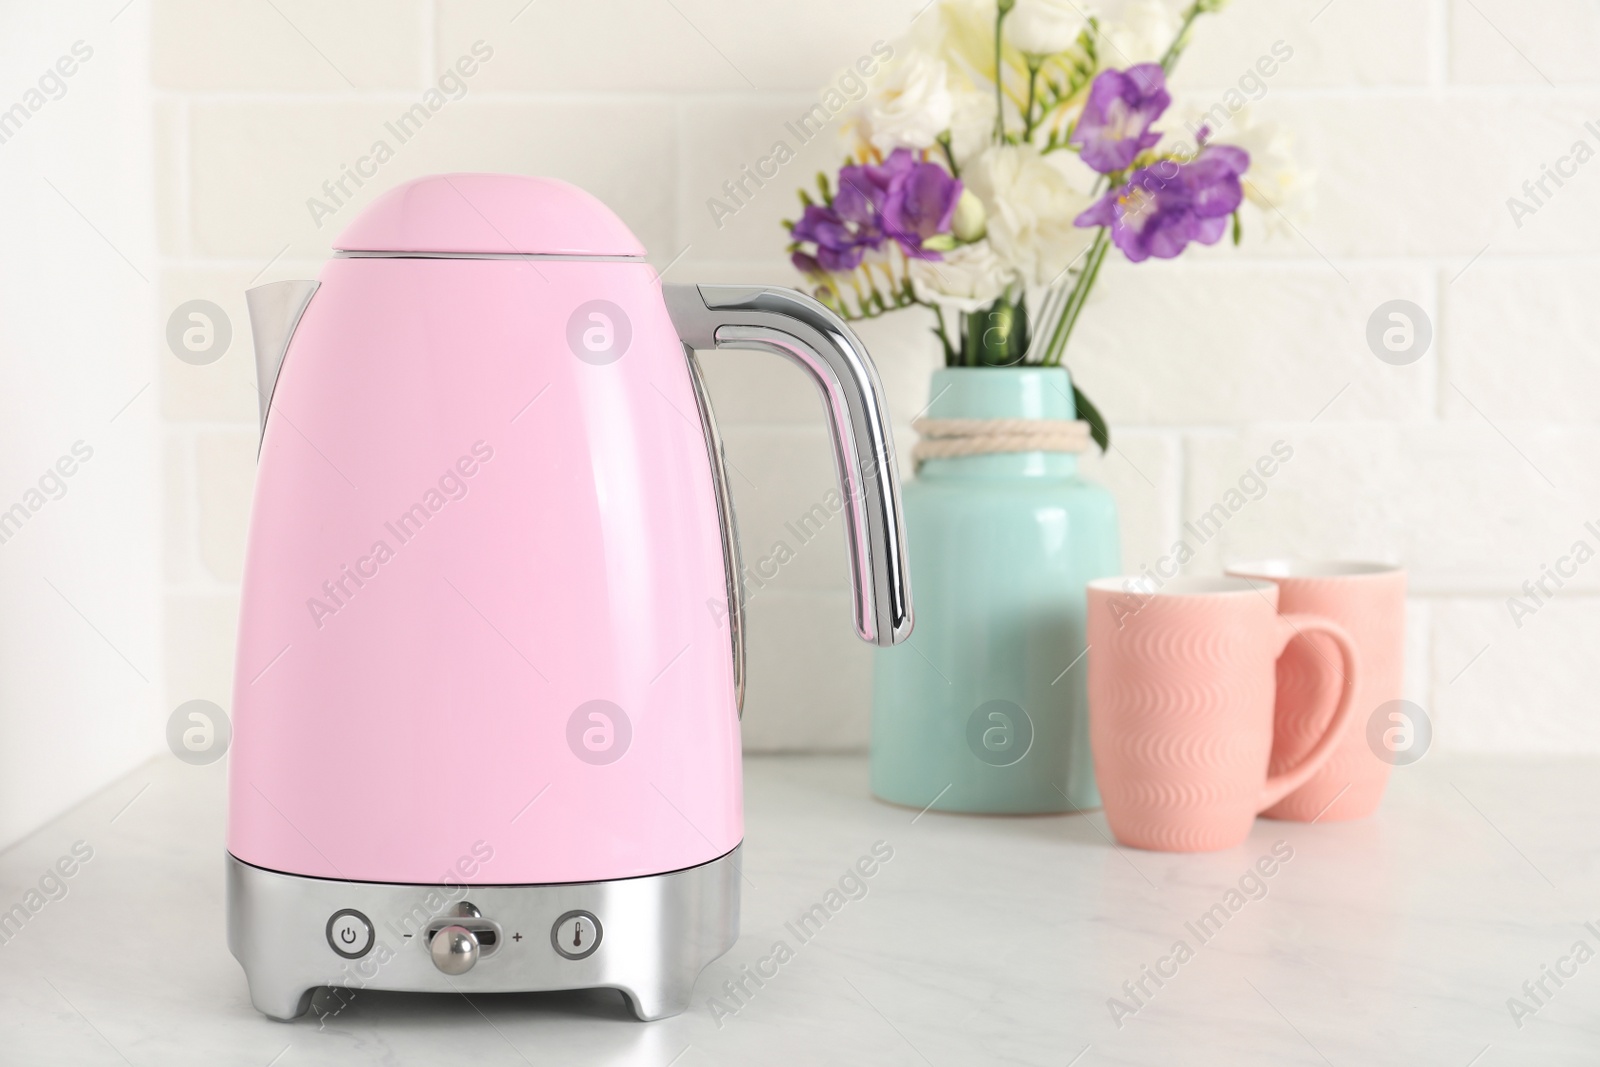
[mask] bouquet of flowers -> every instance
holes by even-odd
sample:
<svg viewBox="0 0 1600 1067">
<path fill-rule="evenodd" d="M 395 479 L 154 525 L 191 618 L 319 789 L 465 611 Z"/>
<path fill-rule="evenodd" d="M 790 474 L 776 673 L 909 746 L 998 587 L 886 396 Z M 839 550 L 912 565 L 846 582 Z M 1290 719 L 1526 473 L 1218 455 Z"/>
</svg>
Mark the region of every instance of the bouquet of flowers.
<svg viewBox="0 0 1600 1067">
<path fill-rule="evenodd" d="M 1117 23 L 1104 22 L 1072 0 L 942 0 L 900 48 L 844 126 L 849 153 L 835 180 L 819 174 L 815 192 L 801 190 L 802 215 L 785 224 L 793 264 L 808 277 L 818 298 L 846 319 L 865 319 L 914 305 L 932 308 L 948 366 L 1057 365 L 1111 245 L 1132 262 L 1179 256 L 1189 244 L 1241 238 L 1239 211 L 1250 186 L 1251 152 L 1235 144 L 1217 143 L 1204 119 L 1190 125 L 1193 141 L 1169 141 L 1153 127 L 1171 105 L 1166 81 L 1198 17 L 1219 10 L 1227 0 L 1194 0 L 1176 16 L 1157 0 L 1132 0 Z M 1105 421 L 1075 386 L 1077 408 L 1102 450 L 1109 445 Z"/>
</svg>

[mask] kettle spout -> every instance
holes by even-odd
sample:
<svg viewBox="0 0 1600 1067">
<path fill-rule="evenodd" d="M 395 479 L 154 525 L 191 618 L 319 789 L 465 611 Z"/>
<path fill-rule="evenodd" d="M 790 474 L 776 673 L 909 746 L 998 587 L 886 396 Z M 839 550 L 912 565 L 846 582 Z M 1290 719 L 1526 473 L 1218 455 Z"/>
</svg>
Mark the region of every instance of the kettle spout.
<svg viewBox="0 0 1600 1067">
<path fill-rule="evenodd" d="M 289 280 L 265 284 L 245 291 L 255 354 L 261 428 L 263 432 L 271 400 L 291 338 L 312 297 L 321 284 L 317 281 Z"/>
</svg>

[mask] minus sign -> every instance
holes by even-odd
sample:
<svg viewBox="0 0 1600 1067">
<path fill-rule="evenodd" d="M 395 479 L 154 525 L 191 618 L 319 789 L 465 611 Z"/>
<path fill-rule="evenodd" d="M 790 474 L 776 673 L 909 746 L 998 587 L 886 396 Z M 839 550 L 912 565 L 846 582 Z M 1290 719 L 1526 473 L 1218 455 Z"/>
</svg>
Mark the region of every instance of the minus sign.
<svg viewBox="0 0 1600 1067">
<path fill-rule="evenodd" d="M 407 939 L 410 939 L 413 935 L 408 933 L 403 936 Z"/>
</svg>

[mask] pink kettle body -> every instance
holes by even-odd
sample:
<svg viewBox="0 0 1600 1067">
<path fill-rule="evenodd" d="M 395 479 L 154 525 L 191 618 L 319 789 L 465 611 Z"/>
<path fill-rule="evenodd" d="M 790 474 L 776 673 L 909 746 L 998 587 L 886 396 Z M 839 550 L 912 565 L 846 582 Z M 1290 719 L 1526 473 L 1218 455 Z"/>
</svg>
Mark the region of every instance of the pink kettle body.
<svg viewBox="0 0 1600 1067">
<path fill-rule="evenodd" d="M 858 631 L 885 644 L 910 631 L 892 452 L 875 375 L 854 337 L 817 305 L 773 291 L 664 288 L 628 229 L 592 197 L 556 181 L 497 175 L 453 175 L 416 181 L 385 194 L 346 230 L 316 283 L 281 283 L 251 292 L 264 430 L 242 595 L 228 810 L 230 943 L 246 968 L 258 1008 L 281 1019 L 301 1013 L 320 984 L 430 990 L 446 975 L 479 990 L 616 986 L 646 1019 L 680 1010 L 697 971 L 730 945 L 737 928 L 737 850 L 743 837 L 739 719 L 742 663 L 739 563 L 719 443 L 689 345 L 732 345 L 777 351 L 813 368 L 837 431 L 841 480 L 853 499 L 852 562 L 858 570 Z M 773 326 L 796 299 L 807 322 L 791 333 Z"/>
<path fill-rule="evenodd" d="M 739 732 L 724 604 L 728 593 L 715 493 L 687 364 L 647 264 L 389 258 L 331 260 L 295 334 L 263 440 L 243 599 L 229 822 L 230 851 L 252 865 L 327 878 L 412 882 L 435 881 L 481 840 L 494 851 L 473 880 L 512 883 L 587 881 L 659 873 L 706 862 L 741 840 Z M 628 311 L 633 333 L 624 361 L 599 366 L 576 359 L 564 340 L 570 310 L 598 294 Z M 611 723 L 579 717 L 583 732 L 610 730 L 611 762 L 574 759 L 568 728 L 574 712 L 595 700 L 615 705 Z"/>
</svg>

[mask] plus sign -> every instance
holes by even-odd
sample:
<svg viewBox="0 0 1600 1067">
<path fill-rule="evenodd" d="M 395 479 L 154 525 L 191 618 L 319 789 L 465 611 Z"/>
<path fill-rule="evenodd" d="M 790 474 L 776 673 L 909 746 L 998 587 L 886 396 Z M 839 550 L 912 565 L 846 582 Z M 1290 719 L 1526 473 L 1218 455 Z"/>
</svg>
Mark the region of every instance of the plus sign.
<svg viewBox="0 0 1600 1067">
<path fill-rule="evenodd" d="M 522 939 L 522 935 L 518 932 L 513 935 L 513 940 L 518 942 Z"/>
</svg>

